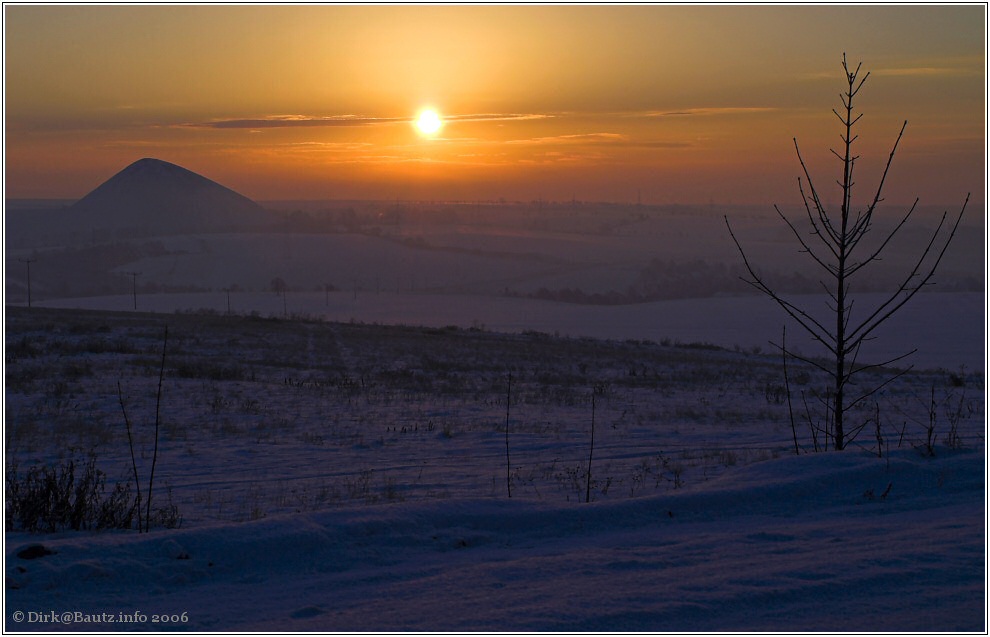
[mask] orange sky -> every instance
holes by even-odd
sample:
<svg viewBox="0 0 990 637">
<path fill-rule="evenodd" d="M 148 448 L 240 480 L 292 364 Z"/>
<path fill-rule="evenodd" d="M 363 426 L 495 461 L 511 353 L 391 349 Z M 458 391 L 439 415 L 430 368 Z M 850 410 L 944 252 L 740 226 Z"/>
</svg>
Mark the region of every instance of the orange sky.
<svg viewBox="0 0 990 637">
<path fill-rule="evenodd" d="M 5 6 L 5 196 L 77 199 L 137 158 L 154 157 L 180 164 L 256 199 L 570 199 L 672 203 L 796 203 L 798 171 L 792 140 L 795 136 L 823 187 L 835 179 L 836 161 L 827 150 L 839 141 L 834 114 L 842 87 L 841 53 L 872 73 L 861 95 L 860 182 L 871 188 L 904 119 L 910 122 L 887 187 L 887 200 L 956 204 L 971 190 L 981 204 L 985 186 L 986 7 L 679 6 Z M 435 137 L 420 135 L 410 121 L 425 105 L 435 107 L 446 123 Z"/>
</svg>

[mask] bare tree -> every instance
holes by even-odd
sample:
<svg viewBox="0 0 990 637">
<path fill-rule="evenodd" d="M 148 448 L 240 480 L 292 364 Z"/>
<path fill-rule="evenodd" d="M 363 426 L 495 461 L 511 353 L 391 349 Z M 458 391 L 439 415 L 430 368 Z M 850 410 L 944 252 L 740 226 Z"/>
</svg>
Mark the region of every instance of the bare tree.
<svg viewBox="0 0 990 637">
<path fill-rule="evenodd" d="M 857 136 L 852 131 L 863 114 L 854 111 L 854 100 L 870 74 L 860 75 L 861 64 L 851 71 L 843 53 L 842 66 L 848 88 L 841 94 L 842 110 L 832 109 L 842 125 L 842 152 L 831 151 L 841 162 L 841 178 L 837 181 L 842 195 L 838 213 L 826 209 L 802 156 L 796 138 L 794 144 L 803 175 L 798 184 L 807 218 L 804 233 L 774 205 L 775 210 L 800 244 L 802 252 L 808 254 L 822 273 L 820 281 L 829 296 L 829 320 L 819 320 L 809 311 L 784 298 L 756 272 L 725 217 L 729 232 L 744 262 L 750 278 L 745 281 L 772 299 L 814 339 L 825 347 L 830 357 L 825 362 L 800 356 L 779 346 L 784 352 L 808 363 L 828 374 L 831 385 L 826 407 L 831 422 L 835 449 L 842 450 L 848 441 L 843 416 L 853 407 L 881 389 L 900 374 L 895 375 L 850 397 L 851 379 L 859 372 L 888 365 L 909 356 L 915 350 L 878 364 L 856 365 L 861 348 L 881 326 L 931 280 L 957 229 L 969 199 L 968 194 L 954 223 L 948 224 L 946 211 L 911 269 L 879 303 L 854 316 L 850 282 L 867 266 L 878 262 L 890 242 L 911 216 L 918 204 L 917 198 L 893 229 L 871 244 L 861 244 L 873 227 L 873 216 L 881 202 L 884 183 L 907 124 L 903 123 L 889 156 L 875 192 L 864 208 L 853 211 L 854 171 L 858 157 L 852 152 Z"/>
</svg>

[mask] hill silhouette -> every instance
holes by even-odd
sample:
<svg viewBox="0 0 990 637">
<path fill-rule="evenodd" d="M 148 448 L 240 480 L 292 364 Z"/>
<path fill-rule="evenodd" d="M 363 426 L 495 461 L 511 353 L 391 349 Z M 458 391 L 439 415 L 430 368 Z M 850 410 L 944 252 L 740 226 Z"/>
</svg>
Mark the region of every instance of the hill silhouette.
<svg viewBox="0 0 990 637">
<path fill-rule="evenodd" d="M 108 231 L 112 234 L 167 234 L 256 228 L 271 222 L 271 215 L 254 201 L 209 179 L 175 164 L 152 158 L 143 158 L 129 165 L 71 206 L 68 211 L 75 222 L 89 227 L 94 232 Z"/>
</svg>

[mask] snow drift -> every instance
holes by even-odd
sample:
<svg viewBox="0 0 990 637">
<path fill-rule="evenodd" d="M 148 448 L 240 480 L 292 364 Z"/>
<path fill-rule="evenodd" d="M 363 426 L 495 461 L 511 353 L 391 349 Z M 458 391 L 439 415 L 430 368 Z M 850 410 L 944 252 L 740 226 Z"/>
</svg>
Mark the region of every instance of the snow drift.
<svg viewBox="0 0 990 637">
<path fill-rule="evenodd" d="M 290 515 L 236 525 L 220 525 L 149 534 L 63 535 L 40 538 L 54 554 L 29 561 L 15 555 L 38 538 L 7 534 L 7 630 L 386 631 L 908 631 L 984 631 L 984 457 L 982 451 L 941 452 L 934 459 L 906 449 L 885 459 L 854 451 L 787 457 L 740 468 L 708 483 L 668 494 L 623 501 L 562 506 L 504 499 L 417 502 Z M 27 623 L 44 611 L 69 612 L 65 622 Z M 106 619 L 138 611 L 147 623 L 109 624 Z M 151 617 L 170 619 L 155 626 Z"/>
</svg>

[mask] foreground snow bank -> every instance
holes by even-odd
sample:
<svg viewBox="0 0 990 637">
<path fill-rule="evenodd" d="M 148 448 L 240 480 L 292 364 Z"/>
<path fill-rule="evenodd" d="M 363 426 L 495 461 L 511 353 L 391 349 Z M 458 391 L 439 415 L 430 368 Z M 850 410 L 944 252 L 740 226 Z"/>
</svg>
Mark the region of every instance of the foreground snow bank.
<svg viewBox="0 0 990 637">
<path fill-rule="evenodd" d="M 845 452 L 781 458 L 731 470 L 714 481 L 652 497 L 564 506 L 504 499 L 422 501 L 276 517 L 249 523 L 209 526 L 143 535 L 128 533 L 39 537 L 6 534 L 6 630 L 24 630 L 397 631 L 985 631 L 985 457 L 982 450 L 945 451 L 932 459 L 906 449 L 883 459 L 852 449 Z M 19 551 L 38 541 L 56 553 L 29 560 L 16 557 Z M 131 620 L 127 626 L 106 624 L 107 618 Z"/>
</svg>

